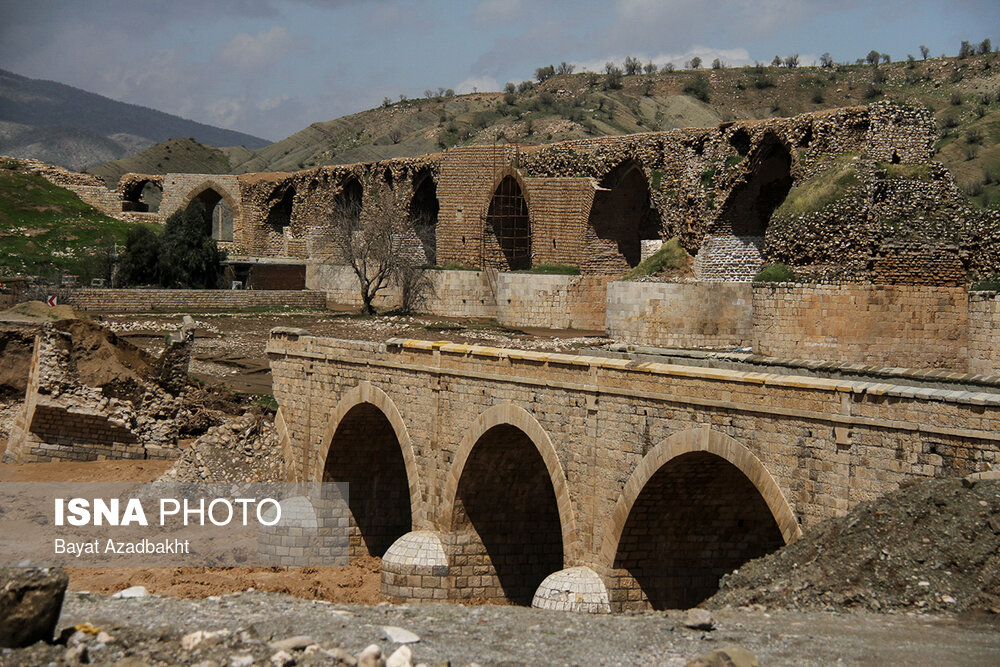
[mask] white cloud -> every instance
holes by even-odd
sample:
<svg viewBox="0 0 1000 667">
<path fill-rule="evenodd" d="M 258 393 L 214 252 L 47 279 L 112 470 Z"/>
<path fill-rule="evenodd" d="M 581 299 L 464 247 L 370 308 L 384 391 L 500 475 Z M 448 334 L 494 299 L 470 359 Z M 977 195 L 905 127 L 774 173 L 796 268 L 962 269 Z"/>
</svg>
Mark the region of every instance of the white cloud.
<svg viewBox="0 0 1000 667">
<path fill-rule="evenodd" d="M 481 92 L 495 92 L 500 90 L 500 86 L 495 78 L 488 76 L 470 76 L 455 86 L 455 91 L 460 94 L 471 93 L 476 91 Z"/>
<path fill-rule="evenodd" d="M 254 35 L 247 33 L 239 33 L 219 49 L 219 58 L 225 63 L 242 70 L 252 70 L 272 64 L 281 60 L 287 56 L 291 49 L 292 43 L 292 37 L 288 29 L 282 26 L 274 26 L 268 30 L 263 30 Z"/>
</svg>

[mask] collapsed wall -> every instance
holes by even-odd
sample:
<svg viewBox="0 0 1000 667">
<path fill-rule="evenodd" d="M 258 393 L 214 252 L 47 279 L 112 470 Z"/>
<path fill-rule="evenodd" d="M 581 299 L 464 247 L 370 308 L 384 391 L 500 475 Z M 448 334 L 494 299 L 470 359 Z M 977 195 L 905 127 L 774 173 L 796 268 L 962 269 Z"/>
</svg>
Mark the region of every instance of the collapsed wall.
<svg viewBox="0 0 1000 667">
<path fill-rule="evenodd" d="M 45 325 L 35 338 L 24 403 L 16 414 L 3 461 L 9 463 L 60 460 L 90 460 L 124 458 L 170 458 L 176 456 L 179 425 L 191 415 L 184 407 L 182 399 L 194 330 L 187 329 L 171 339 L 163 355 L 158 360 L 104 331 L 98 326 L 78 320 Z"/>
</svg>

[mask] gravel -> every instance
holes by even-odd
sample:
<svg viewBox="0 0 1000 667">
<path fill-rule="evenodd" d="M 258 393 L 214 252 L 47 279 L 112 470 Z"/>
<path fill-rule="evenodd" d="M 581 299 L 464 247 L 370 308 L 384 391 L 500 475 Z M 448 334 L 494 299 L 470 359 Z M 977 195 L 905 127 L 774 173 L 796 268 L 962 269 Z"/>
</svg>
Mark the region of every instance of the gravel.
<svg viewBox="0 0 1000 667">
<path fill-rule="evenodd" d="M 336 664 L 327 652 L 340 648 L 355 656 L 374 643 L 388 656 L 401 646 L 386 639 L 385 626 L 401 628 L 420 636 L 418 642 L 408 644 L 415 663 L 464 665 L 535 664 L 558 665 L 682 665 L 694 657 L 723 646 L 740 645 L 753 653 L 766 665 L 893 664 L 1000 664 L 1000 617 L 931 615 L 765 611 L 760 609 L 715 611 L 715 631 L 687 629 L 683 611 L 597 616 L 508 606 L 414 605 L 336 605 L 269 593 L 247 592 L 195 600 L 154 596 L 132 599 L 114 599 L 82 593 L 68 593 L 59 627 L 84 627 L 75 644 L 85 643 L 91 664 L 165 665 L 202 663 L 229 665 L 234 657 L 249 664 L 267 665 L 278 650 L 271 643 L 295 639 L 278 647 L 318 644 L 312 651 L 282 648 L 300 664 Z M 32 648 L 0 652 L 0 665 L 42 665 L 61 659 L 68 647 L 36 644 Z"/>
</svg>

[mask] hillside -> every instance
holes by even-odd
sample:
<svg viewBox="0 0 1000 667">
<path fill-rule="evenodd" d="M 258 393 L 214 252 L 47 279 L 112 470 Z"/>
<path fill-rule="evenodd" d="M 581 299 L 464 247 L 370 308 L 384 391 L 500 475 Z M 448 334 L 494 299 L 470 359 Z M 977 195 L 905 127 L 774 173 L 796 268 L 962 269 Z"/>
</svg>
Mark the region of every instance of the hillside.
<svg viewBox="0 0 1000 667">
<path fill-rule="evenodd" d="M 288 138 L 244 155 L 228 155 L 233 173 L 289 170 L 424 154 L 459 145 L 493 143 L 501 134 L 508 140 L 530 145 L 586 137 L 715 125 L 728 120 L 766 118 L 868 103 L 884 98 L 929 106 L 938 119 L 942 133 L 938 157 L 954 174 L 961 187 L 982 205 L 995 205 L 1000 194 L 1000 55 L 992 53 L 964 58 L 940 58 L 878 65 L 840 65 L 833 67 L 750 67 L 692 70 L 625 75 L 616 83 L 607 76 L 590 73 L 556 75 L 541 83 L 521 85 L 514 92 L 443 96 L 406 100 L 329 121 L 315 123 Z M 140 154 L 93 172 L 109 179 L 159 161 Z M 217 153 L 207 148 L 201 156 L 190 154 L 189 159 L 211 168 L 218 163 Z"/>
<path fill-rule="evenodd" d="M 180 137 L 189 137 L 206 144 L 218 146 L 241 145 L 254 149 L 268 145 L 265 140 L 246 134 L 214 127 L 155 110 L 118 101 L 56 82 L 31 79 L 0 69 L 0 154 L 37 159 L 75 169 L 127 156 L 162 141 Z"/>
<path fill-rule="evenodd" d="M 117 244 L 124 244 L 128 230 L 136 225 L 105 216 L 81 200 L 73 193 L 57 186 L 26 168 L 16 160 L 0 159 L 0 275 L 42 275 L 53 280 L 59 279 L 53 271 L 62 271 L 79 276 L 84 283 L 95 277 L 105 277 L 110 268 L 109 255 Z"/>
</svg>

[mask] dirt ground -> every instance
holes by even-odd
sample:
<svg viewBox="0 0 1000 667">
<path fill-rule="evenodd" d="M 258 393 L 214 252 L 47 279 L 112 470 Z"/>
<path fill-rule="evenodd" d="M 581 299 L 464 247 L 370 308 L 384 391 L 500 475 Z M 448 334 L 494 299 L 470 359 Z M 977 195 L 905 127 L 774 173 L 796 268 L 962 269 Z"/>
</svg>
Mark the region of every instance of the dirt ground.
<svg viewBox="0 0 1000 667">
<path fill-rule="evenodd" d="M 394 337 L 556 351 L 570 351 L 584 346 L 601 344 L 608 341 L 594 332 L 578 331 L 512 331 L 487 321 L 409 316 L 364 317 L 351 313 L 325 311 L 292 313 L 230 313 L 193 315 L 197 328 L 190 373 L 204 383 L 221 385 L 232 391 L 248 394 L 270 394 L 271 380 L 265 350 L 271 329 L 277 327 L 302 328 L 318 336 L 382 342 Z M 123 338 L 155 354 L 162 349 L 164 332 L 179 329 L 182 314 L 149 316 L 121 315 L 103 315 L 95 318 Z"/>
</svg>

